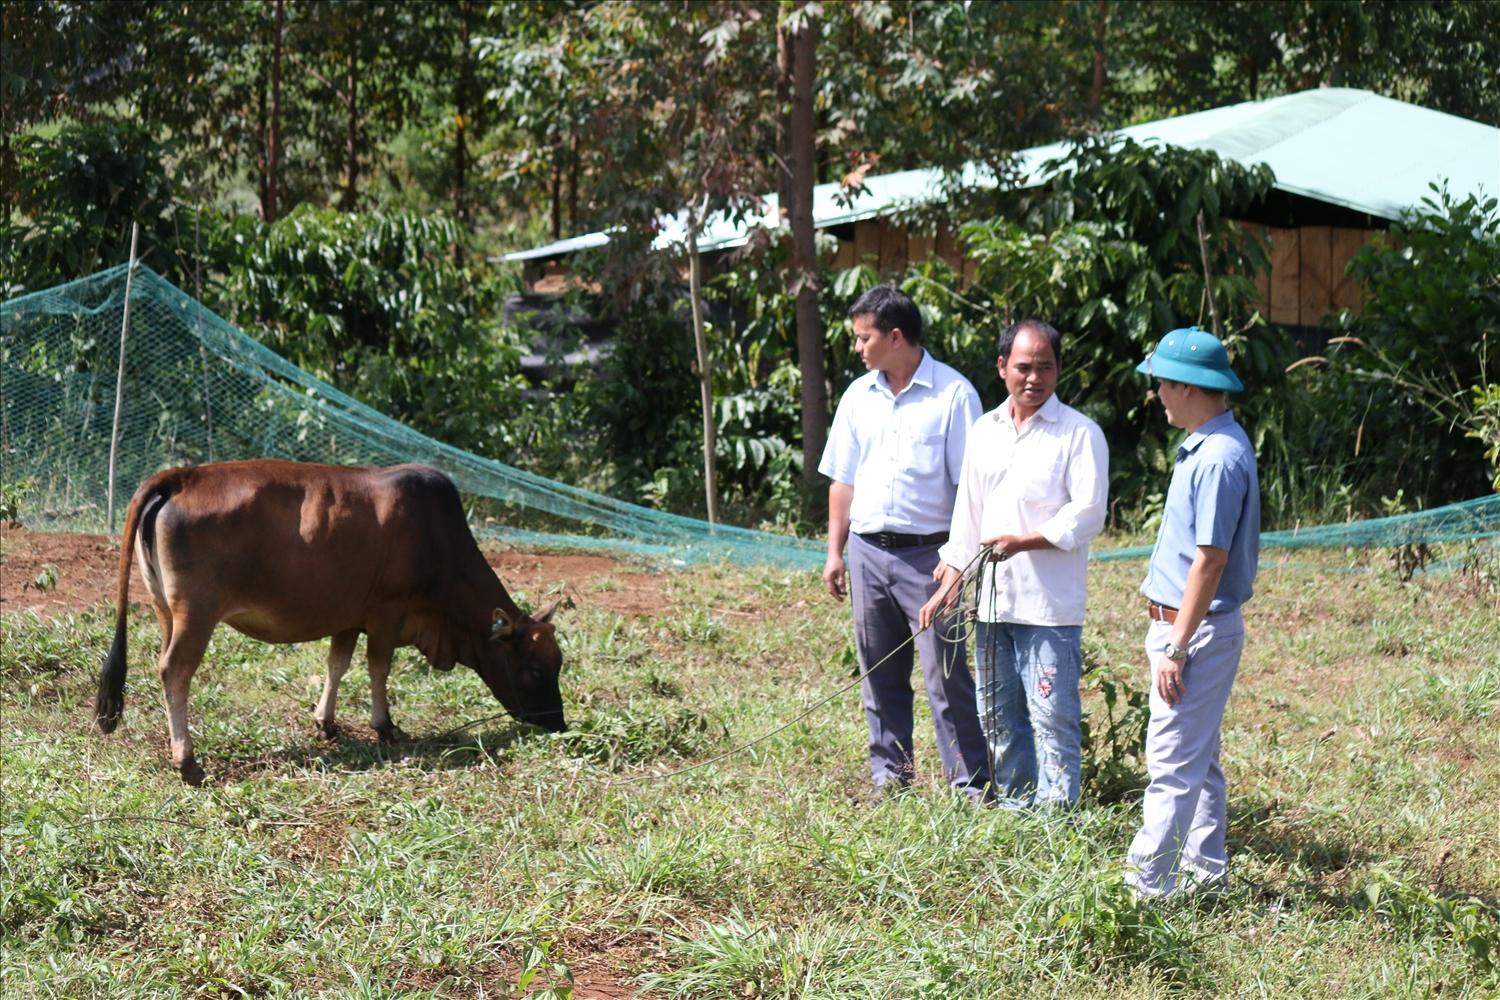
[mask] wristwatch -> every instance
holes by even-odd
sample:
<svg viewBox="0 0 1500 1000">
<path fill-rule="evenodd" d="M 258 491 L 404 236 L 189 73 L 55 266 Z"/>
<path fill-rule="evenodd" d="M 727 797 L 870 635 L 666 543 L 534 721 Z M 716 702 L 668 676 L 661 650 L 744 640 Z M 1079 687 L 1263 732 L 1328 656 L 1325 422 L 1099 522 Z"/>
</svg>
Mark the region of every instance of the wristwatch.
<svg viewBox="0 0 1500 1000">
<path fill-rule="evenodd" d="M 1163 651 L 1163 655 L 1170 660 L 1177 662 L 1184 662 L 1188 657 L 1188 650 L 1168 640 L 1165 644 Z"/>
</svg>

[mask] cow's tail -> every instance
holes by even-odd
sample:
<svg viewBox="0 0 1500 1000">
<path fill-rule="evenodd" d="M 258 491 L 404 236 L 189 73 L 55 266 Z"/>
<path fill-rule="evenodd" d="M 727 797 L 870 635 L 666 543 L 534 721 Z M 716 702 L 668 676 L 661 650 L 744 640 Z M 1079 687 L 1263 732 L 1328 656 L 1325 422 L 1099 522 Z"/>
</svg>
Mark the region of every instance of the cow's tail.
<svg viewBox="0 0 1500 1000">
<path fill-rule="evenodd" d="M 100 730 L 107 734 L 115 730 L 123 713 L 127 662 L 128 596 L 135 539 L 145 511 L 150 507 L 153 514 L 164 493 L 148 481 L 133 497 L 127 512 L 120 550 L 117 589 L 117 611 L 115 636 L 101 669 L 95 703 L 95 717 Z"/>
</svg>

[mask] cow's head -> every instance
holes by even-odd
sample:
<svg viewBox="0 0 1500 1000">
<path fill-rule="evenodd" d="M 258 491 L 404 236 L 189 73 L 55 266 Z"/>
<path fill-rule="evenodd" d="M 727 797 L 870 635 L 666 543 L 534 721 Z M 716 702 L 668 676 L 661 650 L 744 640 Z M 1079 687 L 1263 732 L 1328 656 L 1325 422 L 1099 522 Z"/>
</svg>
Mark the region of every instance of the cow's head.
<svg viewBox="0 0 1500 1000">
<path fill-rule="evenodd" d="M 562 657 L 551 620 L 561 601 L 554 603 L 535 616 L 523 615 L 516 618 L 499 608 L 495 608 L 489 641 L 494 655 L 481 658 L 479 673 L 492 692 L 520 721 L 537 725 L 556 733 L 567 729 L 559 685 Z"/>
</svg>

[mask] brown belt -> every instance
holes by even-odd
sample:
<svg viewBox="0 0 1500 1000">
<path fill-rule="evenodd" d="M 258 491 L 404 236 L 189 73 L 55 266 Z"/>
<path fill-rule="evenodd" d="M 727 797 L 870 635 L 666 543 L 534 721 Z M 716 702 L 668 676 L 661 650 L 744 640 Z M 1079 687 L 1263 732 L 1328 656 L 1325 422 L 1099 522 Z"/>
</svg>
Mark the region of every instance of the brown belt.
<svg viewBox="0 0 1500 1000">
<path fill-rule="evenodd" d="M 1179 610 L 1147 600 L 1148 615 L 1150 619 L 1169 624 L 1174 624 Z"/>
<path fill-rule="evenodd" d="M 1179 609 L 1159 604 L 1153 601 L 1147 600 L 1148 617 L 1153 620 L 1169 624 L 1174 624 L 1179 613 Z M 1217 612 L 1210 610 L 1205 613 L 1205 618 L 1214 616 Z"/>
</svg>

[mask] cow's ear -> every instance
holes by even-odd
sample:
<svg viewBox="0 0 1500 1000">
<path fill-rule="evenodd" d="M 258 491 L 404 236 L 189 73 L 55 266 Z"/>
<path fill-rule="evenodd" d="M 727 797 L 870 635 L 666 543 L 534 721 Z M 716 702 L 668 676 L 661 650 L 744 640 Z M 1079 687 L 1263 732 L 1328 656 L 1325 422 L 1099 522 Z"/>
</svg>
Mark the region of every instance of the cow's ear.
<svg viewBox="0 0 1500 1000">
<path fill-rule="evenodd" d="M 502 608 L 496 608 L 493 613 L 491 635 L 492 639 L 500 639 L 512 637 L 515 629 L 515 622 Z"/>
<path fill-rule="evenodd" d="M 534 616 L 534 621 L 538 623 L 545 623 L 550 622 L 555 613 L 563 603 L 563 598 L 555 601 L 541 612 Z"/>
</svg>

